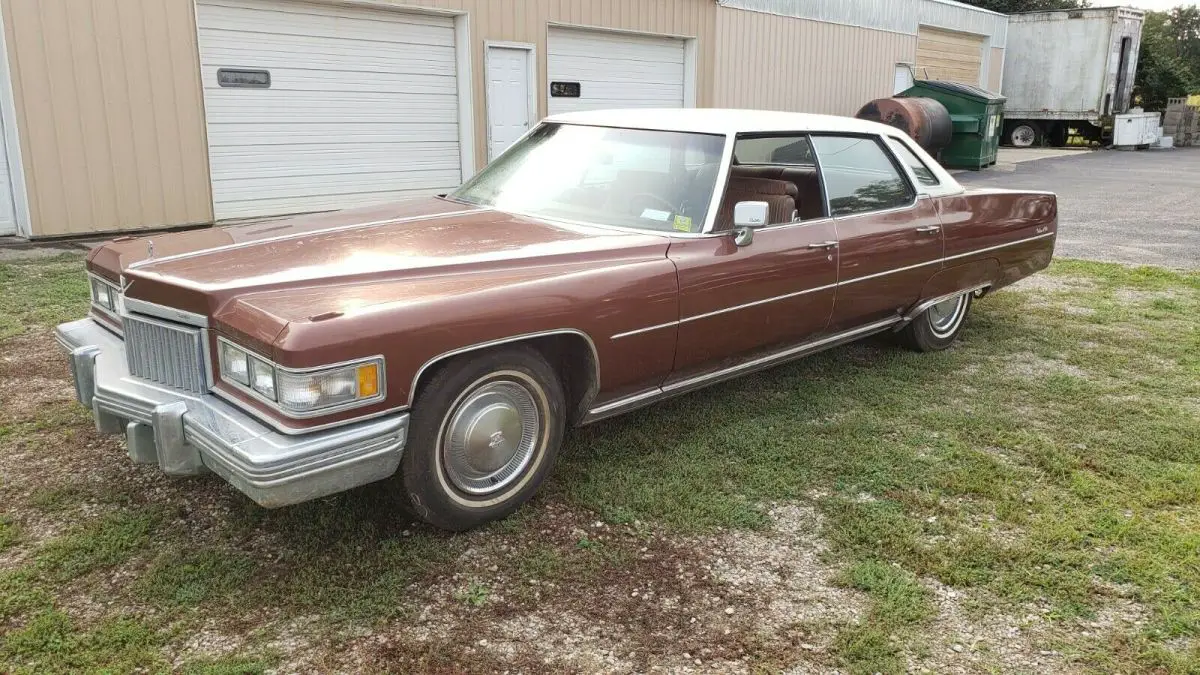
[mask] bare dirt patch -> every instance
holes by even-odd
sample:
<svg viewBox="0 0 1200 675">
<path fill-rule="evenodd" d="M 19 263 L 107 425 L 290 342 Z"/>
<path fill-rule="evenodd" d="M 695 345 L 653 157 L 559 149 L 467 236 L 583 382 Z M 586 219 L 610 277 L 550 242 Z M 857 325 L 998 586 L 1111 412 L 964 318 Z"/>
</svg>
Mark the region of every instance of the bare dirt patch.
<svg viewBox="0 0 1200 675">
<path fill-rule="evenodd" d="M 50 330 L 37 327 L 3 341 L 0 351 L 0 424 L 31 419 L 45 405 L 71 401 L 75 399 L 74 389 L 69 376 L 69 369 L 64 355 Z"/>
<path fill-rule="evenodd" d="M 1011 377 L 1032 378 L 1040 378 L 1055 374 L 1060 374 L 1083 379 L 1091 379 L 1086 371 L 1078 367 L 1056 359 L 1051 359 L 1039 356 L 1030 352 L 1022 352 L 1006 357 L 1005 370 L 1006 374 Z"/>
<path fill-rule="evenodd" d="M 1113 291 L 1113 298 L 1125 304 L 1135 304 L 1148 303 L 1157 300 L 1173 300 L 1180 299 L 1184 296 L 1180 291 L 1173 289 L 1155 290 L 1153 291 L 1128 288 L 1119 288 Z"/>
<path fill-rule="evenodd" d="M 1069 276 L 1060 276 L 1045 274 L 1037 274 L 1025 278 L 1011 285 L 1009 289 L 1043 294 L 1056 293 L 1070 293 L 1085 290 L 1093 289 L 1097 286 L 1091 280 L 1079 277 Z"/>
<path fill-rule="evenodd" d="M 969 592 L 953 589 L 930 578 L 921 581 L 932 592 L 938 615 L 922 630 L 929 639 L 928 648 L 920 652 L 911 651 L 906 654 L 909 672 L 958 673 L 994 672 L 1035 672 L 1078 673 L 1087 671 L 1077 654 L 1063 651 L 1061 646 L 1068 636 L 1073 639 L 1105 639 L 1115 632 L 1127 633 L 1145 624 L 1149 614 L 1146 608 L 1129 598 L 1116 596 L 1108 589 L 1097 587 L 1102 603 L 1093 617 L 1056 621 L 1051 618 L 1051 606 L 1041 602 L 999 612 L 981 609 L 1005 606 L 982 592 Z"/>
<path fill-rule="evenodd" d="M 561 504 L 542 503 L 523 533 L 467 533 L 468 547 L 449 569 L 433 582 L 413 589 L 420 613 L 363 631 L 342 631 L 323 644 L 296 645 L 280 669 L 283 673 L 307 669 L 392 669 L 427 672 L 499 671 L 624 673 L 662 670 L 683 673 L 747 673 L 764 664 L 828 672 L 832 657 L 826 652 L 839 627 L 865 616 L 865 595 L 832 584 L 838 568 L 826 561 L 826 546 L 819 536 L 821 517 L 812 507 L 792 504 L 771 506 L 772 529 L 761 532 L 726 532 L 704 537 L 672 537 L 637 524 L 613 525 L 592 520 L 591 515 Z M 216 633 L 210 643 L 221 648 L 228 645 Z"/>
<path fill-rule="evenodd" d="M 821 515 L 811 506 L 792 504 L 774 505 L 769 512 L 774 526 L 767 532 L 733 532 L 709 542 L 699 542 L 700 546 L 710 548 L 715 556 L 713 570 L 715 577 L 730 588 L 729 597 L 740 605 L 757 605 L 753 628 L 764 643 L 772 643 L 788 627 L 798 625 L 821 625 L 826 629 L 820 633 L 807 636 L 798 655 L 823 653 L 827 650 L 838 628 L 861 619 L 866 615 L 867 601 L 862 593 L 834 585 L 832 581 L 838 572 L 838 567 L 827 561 L 829 548 L 819 534 L 823 523 Z"/>
</svg>

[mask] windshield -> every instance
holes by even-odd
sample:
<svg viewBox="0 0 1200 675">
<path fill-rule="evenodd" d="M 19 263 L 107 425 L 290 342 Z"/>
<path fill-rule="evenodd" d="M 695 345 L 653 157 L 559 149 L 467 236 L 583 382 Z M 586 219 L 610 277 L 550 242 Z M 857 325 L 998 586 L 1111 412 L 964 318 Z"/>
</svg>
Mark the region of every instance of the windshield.
<svg viewBox="0 0 1200 675">
<path fill-rule="evenodd" d="M 715 135 L 545 123 L 452 194 L 453 200 L 544 217 L 668 232 L 701 232 L 710 203 L 721 159 L 724 137 Z"/>
</svg>

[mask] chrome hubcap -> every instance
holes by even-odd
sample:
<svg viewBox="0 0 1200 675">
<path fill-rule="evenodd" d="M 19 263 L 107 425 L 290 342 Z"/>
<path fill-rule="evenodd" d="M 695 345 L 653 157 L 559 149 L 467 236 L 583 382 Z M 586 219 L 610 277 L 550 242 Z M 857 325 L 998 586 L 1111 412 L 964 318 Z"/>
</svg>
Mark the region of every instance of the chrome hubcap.
<svg viewBox="0 0 1200 675">
<path fill-rule="evenodd" d="M 1015 128 L 1012 133 L 1011 139 L 1014 146 L 1021 147 L 1028 147 L 1033 145 L 1036 134 L 1033 128 L 1026 125 L 1022 125 Z"/>
<path fill-rule="evenodd" d="M 928 309 L 927 314 L 931 329 L 937 337 L 946 337 L 954 332 L 963 318 L 967 302 L 967 295 L 963 294 L 954 298 L 949 299 L 934 305 Z"/>
<path fill-rule="evenodd" d="M 488 382 L 469 392 L 451 412 L 443 437 L 441 452 L 446 476 L 455 487 L 465 493 L 476 496 L 488 494 L 502 489 L 520 476 L 533 457 L 540 434 L 541 416 L 533 393 L 522 383 L 506 380 Z"/>
</svg>

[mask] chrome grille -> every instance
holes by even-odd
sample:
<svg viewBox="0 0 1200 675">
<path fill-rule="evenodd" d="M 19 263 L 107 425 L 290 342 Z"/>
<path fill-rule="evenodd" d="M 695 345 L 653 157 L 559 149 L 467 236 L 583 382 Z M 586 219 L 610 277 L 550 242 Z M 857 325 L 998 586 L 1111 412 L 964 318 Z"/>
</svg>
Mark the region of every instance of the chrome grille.
<svg viewBox="0 0 1200 675">
<path fill-rule="evenodd" d="M 123 317 L 123 323 L 128 367 L 132 375 L 170 386 L 196 393 L 204 393 L 206 387 L 201 329 L 152 320 L 128 314 Z"/>
</svg>

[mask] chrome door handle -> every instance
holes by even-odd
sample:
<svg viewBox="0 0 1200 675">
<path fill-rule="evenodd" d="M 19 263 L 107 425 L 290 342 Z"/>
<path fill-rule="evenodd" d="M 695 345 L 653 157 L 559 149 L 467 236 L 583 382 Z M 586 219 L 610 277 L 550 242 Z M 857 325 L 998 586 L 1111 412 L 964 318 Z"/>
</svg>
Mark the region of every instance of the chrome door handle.
<svg viewBox="0 0 1200 675">
<path fill-rule="evenodd" d="M 915 228 L 917 232 L 924 233 L 931 233 L 939 231 L 941 228 L 941 226 L 935 225 L 930 225 L 926 226 L 922 226 Z"/>
<path fill-rule="evenodd" d="M 813 249 L 830 249 L 835 248 L 839 245 L 837 241 L 824 241 L 826 242 L 812 243 L 808 244 L 808 248 Z"/>
</svg>

